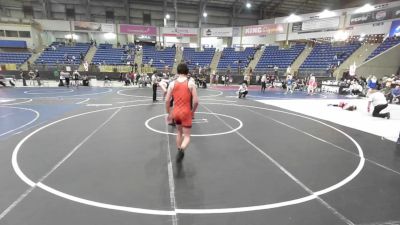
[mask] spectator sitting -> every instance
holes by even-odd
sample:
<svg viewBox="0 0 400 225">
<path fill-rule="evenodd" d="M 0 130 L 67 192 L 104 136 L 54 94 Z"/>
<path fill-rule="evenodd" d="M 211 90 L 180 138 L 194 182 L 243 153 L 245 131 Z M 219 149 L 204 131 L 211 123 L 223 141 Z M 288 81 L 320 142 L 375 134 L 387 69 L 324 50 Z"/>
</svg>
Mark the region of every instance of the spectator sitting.
<svg viewBox="0 0 400 225">
<path fill-rule="evenodd" d="M 394 99 L 396 101 L 397 99 L 397 104 L 400 104 L 400 85 L 396 85 L 396 87 L 391 90 L 390 99 L 389 97 L 389 102 L 392 103 Z"/>
<path fill-rule="evenodd" d="M 377 78 L 374 76 L 370 76 L 367 80 L 367 85 L 369 89 L 376 89 L 378 86 Z"/>
<path fill-rule="evenodd" d="M 104 86 L 111 86 L 111 79 L 107 76 L 109 75 L 105 75 L 104 80 Z"/>
<path fill-rule="evenodd" d="M 361 94 L 363 89 L 361 85 L 357 82 L 356 81 L 352 81 L 350 86 L 349 89 L 352 95 L 357 95 Z"/>
<path fill-rule="evenodd" d="M 384 95 L 387 101 L 388 99 L 388 102 L 391 98 L 391 83 L 389 82 L 387 82 L 385 86 L 385 87 L 380 90 Z"/>
<path fill-rule="evenodd" d="M 1 86 L 6 87 L 6 81 L 4 76 L 0 75 L 0 85 L 3 85 Z"/>
</svg>

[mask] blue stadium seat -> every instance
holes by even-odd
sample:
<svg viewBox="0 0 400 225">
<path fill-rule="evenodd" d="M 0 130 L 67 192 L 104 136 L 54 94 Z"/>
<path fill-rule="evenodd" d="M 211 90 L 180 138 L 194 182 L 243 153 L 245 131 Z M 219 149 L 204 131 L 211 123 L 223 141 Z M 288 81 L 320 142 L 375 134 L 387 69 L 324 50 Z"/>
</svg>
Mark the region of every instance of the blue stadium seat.
<svg viewBox="0 0 400 225">
<path fill-rule="evenodd" d="M 77 43 L 76 42 L 74 46 L 68 46 L 61 42 L 53 42 L 49 47 L 44 50 L 40 56 L 35 62 L 37 64 L 55 65 L 56 64 L 80 64 L 80 58 L 81 52 L 85 57 L 90 47 L 90 43 Z M 56 50 L 54 50 L 52 46 L 54 46 Z M 70 60 L 69 62 L 67 58 L 71 59 Z M 71 58 L 75 58 L 74 60 Z"/>
<path fill-rule="evenodd" d="M 253 58 L 256 51 L 256 49 L 251 47 L 247 47 L 244 51 L 237 51 L 236 52 L 234 48 L 224 48 L 224 49 L 221 55 L 217 68 L 220 69 L 226 69 L 229 67 L 233 69 L 237 69 L 240 65 L 240 68 L 246 68 L 249 63 L 251 59 L 252 58 Z"/>
<path fill-rule="evenodd" d="M 400 43 L 400 38 L 387 38 L 384 42 L 379 45 L 378 48 L 377 48 L 370 54 L 366 60 L 366 61 L 378 55 L 392 47 Z"/>
<path fill-rule="evenodd" d="M 254 71 L 259 72 L 272 71 L 275 66 L 276 66 L 281 69 L 285 69 L 292 64 L 305 48 L 305 44 L 297 44 L 288 49 L 281 49 L 280 50 L 278 46 L 267 46 L 264 51 Z"/>
<path fill-rule="evenodd" d="M 206 66 L 210 66 L 210 65 L 215 53 L 215 48 L 205 48 L 204 51 L 197 51 L 196 52 L 194 48 L 184 48 L 183 55 L 183 59 L 188 65 L 189 69 L 193 69 L 197 66 L 205 67 Z"/>
<path fill-rule="evenodd" d="M 301 66 L 300 67 L 300 71 L 307 71 L 312 70 L 322 72 L 320 71 L 325 71 L 329 68 L 333 66 L 337 66 L 339 61 L 339 66 L 362 45 L 358 42 L 353 43 L 347 44 L 339 46 L 334 46 L 330 43 L 326 44 L 317 44 Z"/>
<path fill-rule="evenodd" d="M 150 64 L 151 61 L 152 66 L 158 69 L 159 70 L 164 69 L 165 66 L 172 68 L 175 60 L 176 50 L 175 48 L 168 47 L 163 50 L 156 50 L 155 46 L 144 46 L 143 49 L 143 55 L 142 62 L 145 64 Z"/>
<path fill-rule="evenodd" d="M 135 56 L 135 46 L 133 45 L 128 45 L 131 50 L 131 54 L 128 58 L 129 53 L 125 51 L 125 45 L 121 48 L 115 48 L 110 44 L 100 44 L 92 60 L 92 63 L 106 65 L 126 65 L 128 61 L 129 62 L 134 62 Z"/>
<path fill-rule="evenodd" d="M 0 52 L 0 64 L 17 64 L 19 65 L 24 63 L 31 57 L 31 53 L 23 53 L 5 52 Z"/>
</svg>

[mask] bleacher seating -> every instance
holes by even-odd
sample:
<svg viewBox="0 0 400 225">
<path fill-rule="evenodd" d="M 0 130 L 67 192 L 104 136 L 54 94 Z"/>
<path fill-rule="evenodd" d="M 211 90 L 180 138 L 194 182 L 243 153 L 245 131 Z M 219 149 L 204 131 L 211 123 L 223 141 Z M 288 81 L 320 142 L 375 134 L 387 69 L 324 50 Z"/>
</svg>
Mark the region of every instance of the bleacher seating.
<svg viewBox="0 0 400 225">
<path fill-rule="evenodd" d="M 37 64 L 41 64 L 54 65 L 59 63 L 60 64 L 80 64 L 80 56 L 81 52 L 85 57 L 90 47 L 90 43 L 76 43 L 72 46 L 65 45 L 64 43 L 57 42 L 53 42 L 49 47 L 45 49 L 38 59 L 37 59 L 35 63 Z M 51 47 L 54 46 L 55 50 Z M 75 59 L 72 58 L 74 57 Z"/>
<path fill-rule="evenodd" d="M 342 46 L 332 46 L 332 44 L 317 44 L 301 66 L 300 67 L 301 70 L 317 70 L 324 71 L 333 66 L 338 66 L 338 62 L 340 62 L 339 65 L 341 64 L 360 47 L 360 43 L 356 42 L 356 43 L 347 44 Z"/>
<path fill-rule="evenodd" d="M 121 48 L 114 48 L 113 49 L 112 44 L 100 44 L 92 60 L 92 63 L 99 64 L 99 63 L 104 65 L 126 65 L 128 61 L 129 62 L 134 62 L 135 56 L 134 57 L 135 51 L 135 50 L 134 46 L 129 46 L 130 49 L 131 47 L 131 55 L 129 59 L 128 56 L 129 53 L 125 51 L 125 45 Z"/>
<path fill-rule="evenodd" d="M 379 45 L 378 48 L 377 48 L 370 54 L 366 60 L 366 61 L 376 56 L 392 47 L 400 43 L 400 38 L 387 38 L 384 42 Z"/>
<path fill-rule="evenodd" d="M 183 55 L 183 59 L 188 65 L 189 69 L 193 69 L 197 66 L 203 67 L 208 66 L 210 66 L 212 60 L 214 56 L 215 50 L 215 48 L 205 48 L 204 51 L 197 51 L 196 52 L 194 48 L 184 48 Z"/>
<path fill-rule="evenodd" d="M 255 71 L 263 72 L 272 70 L 276 66 L 280 69 L 285 69 L 292 64 L 305 48 L 305 44 L 297 44 L 288 49 L 281 49 L 280 50 L 278 46 L 267 46 L 264 51 L 255 69 Z"/>
<path fill-rule="evenodd" d="M 243 51 L 237 51 L 236 52 L 234 48 L 224 48 L 221 55 L 217 68 L 220 69 L 226 69 L 229 67 L 233 69 L 235 69 L 239 67 L 240 64 L 240 68 L 246 68 L 249 63 L 251 58 L 253 58 L 256 51 L 256 49 L 252 47 L 248 47 Z"/>
<path fill-rule="evenodd" d="M 22 64 L 26 62 L 31 56 L 31 53 L 20 53 L 4 52 L 0 52 L 0 64 Z"/>
<path fill-rule="evenodd" d="M 166 66 L 172 68 L 173 66 L 176 53 L 176 49 L 174 48 L 169 47 L 164 49 L 165 50 L 156 50 L 155 46 L 144 46 L 143 49 L 143 55 L 142 62 L 145 64 L 151 64 L 151 65 L 159 70 L 163 69 Z"/>
</svg>

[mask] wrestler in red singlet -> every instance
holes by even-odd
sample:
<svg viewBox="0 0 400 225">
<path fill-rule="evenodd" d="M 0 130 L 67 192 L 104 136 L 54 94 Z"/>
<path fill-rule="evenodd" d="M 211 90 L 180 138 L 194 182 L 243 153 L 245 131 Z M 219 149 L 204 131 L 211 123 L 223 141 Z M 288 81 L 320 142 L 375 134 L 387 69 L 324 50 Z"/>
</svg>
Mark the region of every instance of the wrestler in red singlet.
<svg viewBox="0 0 400 225">
<path fill-rule="evenodd" d="M 172 115 L 177 125 L 182 125 L 182 126 L 187 128 L 191 128 L 192 124 L 192 120 L 191 99 L 192 95 L 188 85 L 189 85 L 189 79 L 187 79 L 183 82 L 179 82 L 177 79 L 174 83 L 174 86 L 172 90 L 172 94 L 174 101 L 174 106 Z"/>
<path fill-rule="evenodd" d="M 167 92 L 165 105 L 167 114 L 168 116 L 167 121 L 171 121 L 174 120 L 177 128 L 176 143 L 178 151 L 176 158 L 176 163 L 181 163 L 184 156 L 184 152 L 190 142 L 190 138 L 192 122 L 193 117 L 198 105 L 198 97 L 197 95 L 196 86 L 193 81 L 189 80 L 188 74 L 189 70 L 186 64 L 180 63 L 177 68 L 178 77 L 171 83 Z M 174 103 L 172 114 L 171 111 L 171 106 L 170 102 L 173 97 Z"/>
</svg>

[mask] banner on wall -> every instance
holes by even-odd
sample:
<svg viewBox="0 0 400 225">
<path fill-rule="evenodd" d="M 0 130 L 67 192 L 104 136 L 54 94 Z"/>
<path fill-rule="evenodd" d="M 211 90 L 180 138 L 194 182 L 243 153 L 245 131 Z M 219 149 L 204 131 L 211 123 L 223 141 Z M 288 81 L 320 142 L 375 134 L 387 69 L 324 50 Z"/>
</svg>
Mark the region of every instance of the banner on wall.
<svg viewBox="0 0 400 225">
<path fill-rule="evenodd" d="M 339 26 L 340 21 L 340 17 L 332 17 L 330 18 L 316 19 L 304 21 L 302 22 L 301 31 L 319 30 L 323 30 L 333 28 L 338 28 Z"/>
<path fill-rule="evenodd" d="M 298 32 L 302 31 L 302 22 L 295 22 L 297 23 L 293 23 L 292 26 L 292 32 Z"/>
<path fill-rule="evenodd" d="M 392 21 L 392 24 L 390 30 L 389 36 L 391 37 L 396 36 L 400 36 L 400 20 L 394 20 L 396 21 Z"/>
<path fill-rule="evenodd" d="M 135 41 L 137 42 L 141 41 L 139 42 L 148 42 L 155 43 L 156 41 L 156 36 L 144 35 L 138 35 L 135 37 Z"/>
<path fill-rule="evenodd" d="M 219 28 L 203 28 L 202 31 L 202 36 L 205 37 L 232 37 L 233 35 L 233 28 L 231 27 L 221 27 Z"/>
<path fill-rule="evenodd" d="M 233 27 L 233 37 L 240 37 L 241 35 L 241 28 L 239 27 Z"/>
<path fill-rule="evenodd" d="M 74 31 L 84 31 L 103 32 L 111 33 L 115 32 L 114 24 L 97 23 L 93 22 L 75 21 L 73 23 Z"/>
<path fill-rule="evenodd" d="M 285 32 L 283 24 L 264 24 L 266 25 L 262 25 L 246 26 L 242 28 L 244 29 L 243 34 L 245 36 L 258 36 L 272 34 L 284 33 Z"/>
<path fill-rule="evenodd" d="M 183 37 L 197 36 L 198 34 L 198 28 L 169 28 L 163 27 L 162 30 L 162 35 L 165 36 Z"/>
<path fill-rule="evenodd" d="M 368 23 L 377 22 L 391 19 L 400 18 L 400 7 L 394 7 L 396 8 L 383 9 L 371 12 L 356 14 L 351 15 L 350 21 L 350 25 L 354 25 Z"/>
<path fill-rule="evenodd" d="M 121 33 L 138 35 L 157 36 L 157 27 L 153 26 L 132 25 L 126 24 L 120 24 L 119 27 L 119 32 Z"/>
</svg>

